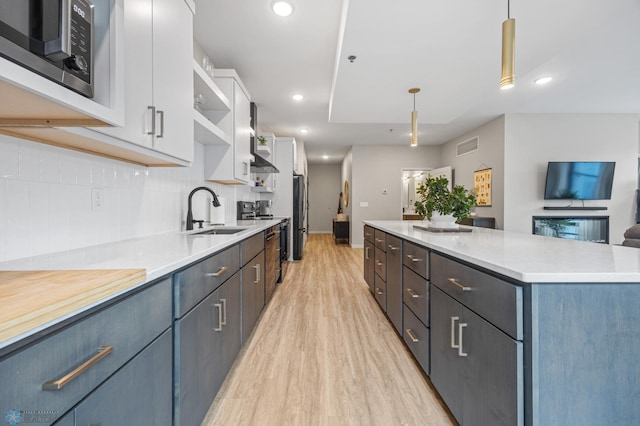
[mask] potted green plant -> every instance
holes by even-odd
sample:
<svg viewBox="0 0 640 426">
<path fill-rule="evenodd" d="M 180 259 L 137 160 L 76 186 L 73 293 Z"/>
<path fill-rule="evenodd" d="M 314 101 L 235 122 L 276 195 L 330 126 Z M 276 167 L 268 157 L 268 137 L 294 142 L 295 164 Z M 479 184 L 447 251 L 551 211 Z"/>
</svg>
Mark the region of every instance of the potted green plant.
<svg viewBox="0 0 640 426">
<path fill-rule="evenodd" d="M 257 138 L 259 146 L 267 146 L 267 141 L 265 137 L 263 136 L 258 136 Z"/>
<path fill-rule="evenodd" d="M 460 185 L 454 186 L 452 190 L 448 189 L 449 180 L 444 176 L 436 177 L 429 176 L 423 182 L 419 183 L 416 191 L 420 199 L 414 205 L 416 213 L 424 220 L 425 218 L 432 221 L 431 227 L 442 228 L 457 228 L 456 220 L 458 221 L 466 219 L 470 215 L 471 211 L 477 204 L 475 195 Z"/>
</svg>

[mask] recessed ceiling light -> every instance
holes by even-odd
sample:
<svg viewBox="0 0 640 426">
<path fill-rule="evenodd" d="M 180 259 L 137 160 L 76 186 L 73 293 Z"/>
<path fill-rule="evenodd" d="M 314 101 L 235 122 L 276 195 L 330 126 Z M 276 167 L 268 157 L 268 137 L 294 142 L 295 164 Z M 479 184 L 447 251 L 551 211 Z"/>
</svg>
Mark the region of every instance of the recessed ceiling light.
<svg viewBox="0 0 640 426">
<path fill-rule="evenodd" d="M 301 94 L 294 94 L 291 96 L 294 101 L 300 101 L 304 99 L 304 96 Z"/>
<path fill-rule="evenodd" d="M 325 154 L 321 157 L 325 160 L 329 159 L 329 156 L 326 154 Z"/>
<path fill-rule="evenodd" d="M 548 76 L 544 77 L 542 77 L 535 80 L 534 81 L 535 84 L 539 85 L 543 85 L 549 83 L 552 79 L 552 77 Z"/>
<path fill-rule="evenodd" d="M 290 16 L 293 12 L 293 4 L 287 1 L 278 0 L 278 1 L 273 2 L 272 6 L 272 10 L 278 15 L 284 17 Z"/>
<path fill-rule="evenodd" d="M 310 131 L 307 129 L 301 129 L 300 132 L 304 134 L 308 133 Z"/>
</svg>

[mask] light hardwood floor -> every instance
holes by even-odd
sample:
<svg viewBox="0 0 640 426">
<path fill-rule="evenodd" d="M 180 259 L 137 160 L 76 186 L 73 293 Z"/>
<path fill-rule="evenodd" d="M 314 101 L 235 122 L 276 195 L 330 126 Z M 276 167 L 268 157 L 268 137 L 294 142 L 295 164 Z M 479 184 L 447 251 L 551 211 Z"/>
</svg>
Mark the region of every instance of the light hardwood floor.
<svg viewBox="0 0 640 426">
<path fill-rule="evenodd" d="M 251 338 L 240 354 L 202 424 L 208 425 L 453 425 L 442 404 L 370 293 L 363 277 L 363 250 L 344 245 L 336 246 L 329 234 L 311 234 L 306 244 L 303 260 L 291 263 L 284 281 L 275 292 Z"/>
</svg>

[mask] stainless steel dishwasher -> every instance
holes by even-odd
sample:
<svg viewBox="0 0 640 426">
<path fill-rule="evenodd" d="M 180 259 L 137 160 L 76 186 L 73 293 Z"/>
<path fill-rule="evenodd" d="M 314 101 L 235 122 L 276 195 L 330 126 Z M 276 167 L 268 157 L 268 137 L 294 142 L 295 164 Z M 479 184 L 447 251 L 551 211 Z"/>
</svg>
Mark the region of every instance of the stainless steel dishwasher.
<svg viewBox="0 0 640 426">
<path fill-rule="evenodd" d="M 268 228 L 266 235 L 266 257 L 265 276 L 266 280 L 265 295 L 265 302 L 271 298 L 275 289 L 276 284 L 280 276 L 280 224 Z"/>
</svg>

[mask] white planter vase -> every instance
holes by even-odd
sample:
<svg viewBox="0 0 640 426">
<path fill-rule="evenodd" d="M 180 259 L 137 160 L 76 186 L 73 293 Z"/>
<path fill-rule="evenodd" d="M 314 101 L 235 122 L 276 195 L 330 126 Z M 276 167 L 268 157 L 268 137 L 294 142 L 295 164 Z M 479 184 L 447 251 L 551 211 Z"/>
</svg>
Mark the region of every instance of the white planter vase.
<svg viewBox="0 0 640 426">
<path fill-rule="evenodd" d="M 456 223 L 456 219 L 452 214 L 446 215 L 442 215 L 437 212 L 433 212 L 430 227 L 437 229 L 458 229 L 459 225 Z"/>
</svg>

